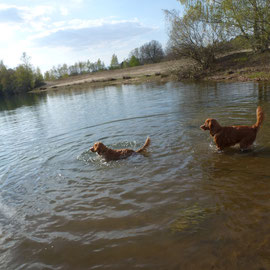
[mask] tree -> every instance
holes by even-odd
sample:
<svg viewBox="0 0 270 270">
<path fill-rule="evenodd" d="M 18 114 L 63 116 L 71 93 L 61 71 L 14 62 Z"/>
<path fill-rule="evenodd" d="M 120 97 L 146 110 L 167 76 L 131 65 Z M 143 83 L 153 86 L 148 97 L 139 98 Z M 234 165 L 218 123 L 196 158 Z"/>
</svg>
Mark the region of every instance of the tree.
<svg viewBox="0 0 270 270">
<path fill-rule="evenodd" d="M 50 81 L 51 79 L 51 75 L 49 71 L 46 71 L 44 75 L 45 82 L 46 81 Z"/>
<path fill-rule="evenodd" d="M 34 75 L 32 70 L 27 67 L 23 64 L 21 65 L 20 65 L 15 69 L 15 73 L 16 89 L 17 87 L 16 92 L 27 92 L 33 89 L 34 87 Z"/>
<path fill-rule="evenodd" d="M 134 49 L 130 52 L 129 57 L 131 59 L 133 55 L 136 59 L 138 59 L 141 64 L 141 55 L 140 48 L 136 48 Z"/>
<path fill-rule="evenodd" d="M 16 92 L 27 92 L 33 89 L 35 84 L 34 79 L 34 73 L 33 68 L 30 62 L 30 58 L 31 59 L 24 51 L 21 58 L 22 63 L 17 68 L 16 66 L 15 72 L 16 90 Z"/>
<path fill-rule="evenodd" d="M 34 88 L 39 87 L 45 84 L 43 76 L 40 70 L 41 69 L 37 67 L 36 72 L 34 74 L 34 87 L 36 87 Z"/>
<path fill-rule="evenodd" d="M 262 51 L 268 50 L 270 43 L 270 1 L 266 0 L 216 0 L 212 1 L 206 0 L 180 0 L 180 2 L 186 6 L 186 11 L 187 13 L 199 7 L 202 10 L 207 11 L 215 10 L 215 22 L 227 29 L 230 34 L 230 38 L 234 38 L 240 35 L 244 37 L 249 43 L 251 48 L 255 51 L 264 52 Z"/>
<path fill-rule="evenodd" d="M 95 63 L 97 71 L 100 71 L 105 70 L 105 66 L 104 62 L 102 62 L 99 58 L 96 63 Z M 116 58 L 116 59 L 118 63 L 117 56 Z"/>
<path fill-rule="evenodd" d="M 5 79 L 7 71 L 7 70 L 2 60 L 0 62 L 0 94 L 3 94 L 5 90 Z"/>
<path fill-rule="evenodd" d="M 120 67 L 117 56 L 115 55 L 117 54 L 113 54 L 112 57 L 110 67 L 110 69 L 118 69 Z"/>
<path fill-rule="evenodd" d="M 0 92 L 2 95 L 5 94 L 10 95 L 15 93 L 16 86 L 15 82 L 15 78 L 14 74 L 16 72 L 12 69 L 8 69 L 4 64 L 3 61 L 0 61 Z"/>
<path fill-rule="evenodd" d="M 32 66 L 30 62 L 31 58 L 31 57 L 26 54 L 26 52 L 23 52 L 22 56 L 21 57 L 21 61 L 22 61 L 24 66 L 26 67 L 24 68 L 31 69 L 32 69 Z"/>
<path fill-rule="evenodd" d="M 68 71 L 70 76 L 78 75 L 79 74 L 78 71 L 76 63 L 73 65 L 69 66 Z"/>
<path fill-rule="evenodd" d="M 184 16 L 181 18 L 175 10 L 171 11 L 166 10 L 166 15 L 170 24 L 169 35 L 169 45 L 170 51 L 173 51 L 177 55 L 181 57 L 189 57 L 193 59 L 204 69 L 210 67 L 214 62 L 217 55 L 227 49 L 225 45 L 228 37 L 225 25 L 217 22 L 217 15 L 218 11 L 214 4 L 207 6 L 208 5 L 203 6 L 198 0 L 196 4 L 189 8 Z"/>
<path fill-rule="evenodd" d="M 142 46 L 131 51 L 129 55 L 130 60 L 135 61 L 137 63 L 133 62 L 133 64 L 138 65 L 138 63 L 137 61 L 139 61 L 139 64 L 155 63 L 159 62 L 164 58 L 164 54 L 162 46 L 158 41 L 154 40 L 153 40 L 149 42 L 142 45 Z M 134 58 L 132 59 L 132 57 L 136 57 Z"/>
<path fill-rule="evenodd" d="M 120 67 L 124 69 L 129 67 L 129 61 L 127 60 L 123 60 L 125 61 L 121 62 Z"/>
<path fill-rule="evenodd" d="M 69 72 L 67 64 L 63 64 L 60 68 L 60 71 L 59 72 L 61 77 L 64 78 L 68 77 L 69 76 Z"/>
<path fill-rule="evenodd" d="M 270 41 L 270 1 L 262 0 L 224 0 L 219 3 L 221 21 L 226 24 L 227 28 L 233 29 L 236 35 L 242 34 L 250 44 L 254 51 L 262 52 L 269 49 Z"/>
<path fill-rule="evenodd" d="M 155 63 L 160 62 L 163 57 L 164 57 L 164 53 L 162 47 L 162 46 L 158 41 L 154 40 L 153 40 L 148 43 L 146 43 L 142 46 L 140 48 L 140 52 L 142 61 L 145 63 Z"/>
<path fill-rule="evenodd" d="M 139 59 L 134 56 L 136 55 L 132 55 L 128 63 L 129 66 L 132 67 L 140 65 Z"/>
<path fill-rule="evenodd" d="M 21 58 L 22 63 L 14 69 L 7 68 L 1 60 L 0 63 L 0 90 L 1 94 L 10 95 L 22 93 L 27 92 L 31 90 L 35 87 L 38 87 L 44 84 L 44 80 L 39 68 L 35 69 L 32 66 L 30 62 L 30 57 L 27 56 L 24 52 Z"/>
</svg>

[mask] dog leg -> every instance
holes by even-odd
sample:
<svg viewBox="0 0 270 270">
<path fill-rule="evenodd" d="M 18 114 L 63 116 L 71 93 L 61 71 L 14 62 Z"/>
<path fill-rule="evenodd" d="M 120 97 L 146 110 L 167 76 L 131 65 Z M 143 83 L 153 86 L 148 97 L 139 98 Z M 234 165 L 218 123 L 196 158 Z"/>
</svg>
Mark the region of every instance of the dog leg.
<svg viewBox="0 0 270 270">
<path fill-rule="evenodd" d="M 252 138 L 245 138 L 241 140 L 240 143 L 240 147 L 241 151 L 245 151 L 249 150 L 254 141 L 254 139 Z"/>
</svg>

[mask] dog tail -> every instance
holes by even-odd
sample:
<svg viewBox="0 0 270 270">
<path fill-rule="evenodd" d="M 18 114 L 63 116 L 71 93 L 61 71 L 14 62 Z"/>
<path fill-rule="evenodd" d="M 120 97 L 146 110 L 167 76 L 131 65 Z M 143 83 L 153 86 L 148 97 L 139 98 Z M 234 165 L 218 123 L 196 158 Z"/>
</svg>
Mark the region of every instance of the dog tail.
<svg viewBox="0 0 270 270">
<path fill-rule="evenodd" d="M 150 139 L 148 136 L 144 144 L 141 148 L 136 151 L 138 153 L 140 153 L 146 150 L 146 149 L 150 144 Z"/>
<path fill-rule="evenodd" d="M 264 119 L 264 114 L 262 109 L 259 105 L 256 111 L 257 118 L 257 122 L 252 126 L 258 130 L 262 123 Z"/>
</svg>

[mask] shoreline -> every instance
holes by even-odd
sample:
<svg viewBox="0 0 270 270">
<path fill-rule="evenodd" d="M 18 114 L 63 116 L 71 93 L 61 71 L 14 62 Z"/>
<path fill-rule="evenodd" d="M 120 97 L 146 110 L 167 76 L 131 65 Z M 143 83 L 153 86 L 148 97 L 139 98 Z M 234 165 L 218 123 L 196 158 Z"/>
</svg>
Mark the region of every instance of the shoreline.
<svg viewBox="0 0 270 270">
<path fill-rule="evenodd" d="M 41 93 L 51 91 L 69 90 L 72 89 L 76 88 L 95 87 L 101 87 L 118 85 L 127 84 L 137 84 L 151 82 L 156 82 L 165 83 L 171 81 L 175 81 L 178 79 L 172 78 L 172 75 L 164 74 L 158 74 L 150 75 L 146 74 L 148 75 L 134 77 L 116 78 L 112 78 L 110 77 L 98 80 L 93 79 L 95 80 L 87 81 L 87 80 L 80 82 L 76 81 L 65 84 L 57 84 L 46 85 L 37 89 L 31 91 L 28 93 Z"/>
<path fill-rule="evenodd" d="M 60 79 L 55 81 L 45 82 L 47 84 L 31 91 L 28 93 L 40 93 L 50 91 L 54 91 L 75 89 L 79 89 L 87 87 L 100 87 L 127 84 L 137 84 L 151 82 L 165 83 L 171 81 L 186 81 L 188 80 L 218 82 L 245 82 L 249 81 L 258 82 L 270 82 L 270 53 L 268 52 L 264 54 L 258 55 L 247 52 L 238 52 L 229 54 L 223 57 L 220 57 L 211 69 L 202 71 L 196 68 L 196 64 L 190 59 L 173 60 L 154 64 L 150 64 L 122 69 L 111 70 L 107 70 L 94 73 L 80 75 L 68 77 L 64 79 Z"/>
<path fill-rule="evenodd" d="M 169 61 L 153 64 L 151 64 L 128 68 L 124 69 L 108 70 L 88 74 L 73 76 L 64 79 L 60 79 L 55 81 L 48 82 L 43 86 L 33 90 L 28 93 L 40 93 L 50 91 L 67 90 L 69 89 L 89 87 L 99 87 L 115 85 L 128 84 L 138 84 L 146 82 L 159 82 L 164 83 L 170 81 L 177 80 L 175 74 L 177 70 L 189 65 L 186 61 L 178 60 Z"/>
</svg>

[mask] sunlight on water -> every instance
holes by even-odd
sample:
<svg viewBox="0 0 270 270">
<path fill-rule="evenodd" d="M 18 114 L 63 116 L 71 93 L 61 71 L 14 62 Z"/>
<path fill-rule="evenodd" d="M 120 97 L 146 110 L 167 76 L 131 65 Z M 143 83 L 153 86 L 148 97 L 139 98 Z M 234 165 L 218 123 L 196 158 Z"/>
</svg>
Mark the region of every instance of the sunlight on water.
<svg viewBox="0 0 270 270">
<path fill-rule="evenodd" d="M 270 125 L 268 120 L 270 92 L 269 85 L 248 83 L 216 84 L 169 83 L 164 85 L 151 84 L 122 86 L 48 93 L 38 96 L 30 95 L 19 102 L 17 97 L 9 100 L 0 100 L 0 188 L 0 269 L 208 269 L 270 269 L 270 240 L 269 236 L 270 186 Z M 223 125 L 241 124 L 250 125 L 256 123 L 256 109 L 258 105 L 263 107 L 266 118 L 251 151 L 241 152 L 238 146 L 218 152 L 209 133 L 199 129 L 207 117 L 214 117 Z M 151 139 L 151 145 L 144 155 L 135 155 L 123 160 L 106 162 L 103 158 L 88 150 L 99 140 L 112 149 L 129 148 L 135 150 L 143 145 L 148 135 Z"/>
</svg>

